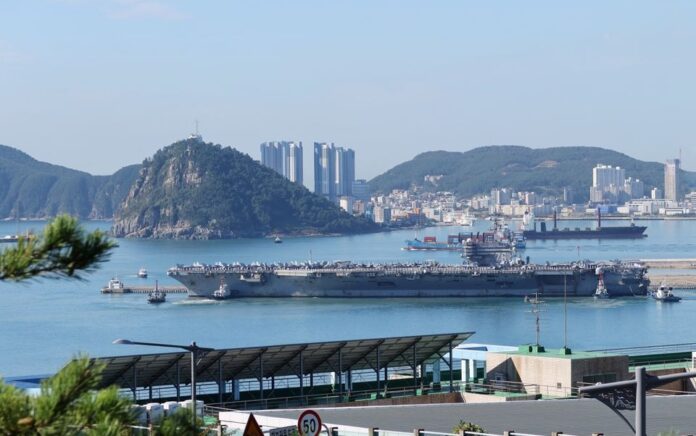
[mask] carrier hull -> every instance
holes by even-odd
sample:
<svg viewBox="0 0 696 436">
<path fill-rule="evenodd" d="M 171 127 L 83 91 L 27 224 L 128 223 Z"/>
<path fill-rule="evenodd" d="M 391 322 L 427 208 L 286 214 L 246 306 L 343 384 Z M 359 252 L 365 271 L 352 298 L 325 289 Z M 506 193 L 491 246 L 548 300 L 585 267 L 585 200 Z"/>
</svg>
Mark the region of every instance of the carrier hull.
<svg viewBox="0 0 696 436">
<path fill-rule="evenodd" d="M 225 283 L 231 298 L 254 297 L 318 297 L 343 298 L 432 297 L 523 297 L 538 292 L 546 297 L 571 296 L 593 296 L 597 286 L 596 265 L 583 267 L 517 267 L 501 268 L 456 266 L 398 268 L 379 267 L 344 269 L 327 268 L 317 269 L 292 269 L 272 268 L 240 269 L 221 267 L 179 267 L 170 269 L 169 275 L 184 285 L 192 297 L 213 298 L 215 290 Z M 646 295 L 649 283 L 644 268 L 604 268 L 604 279 L 611 296 Z"/>
</svg>

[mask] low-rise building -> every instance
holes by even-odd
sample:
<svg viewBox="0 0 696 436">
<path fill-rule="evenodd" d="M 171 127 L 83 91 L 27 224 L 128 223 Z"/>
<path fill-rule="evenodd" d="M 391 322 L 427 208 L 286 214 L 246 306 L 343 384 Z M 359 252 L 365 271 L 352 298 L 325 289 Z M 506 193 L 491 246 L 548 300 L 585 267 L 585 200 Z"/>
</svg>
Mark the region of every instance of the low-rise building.
<svg viewBox="0 0 696 436">
<path fill-rule="evenodd" d="M 512 382 L 538 386 L 543 394 L 550 396 L 569 396 L 572 390 L 585 384 L 604 383 L 628 379 L 629 359 L 628 355 L 616 355 L 593 352 L 574 352 L 567 348 L 557 349 L 547 349 L 539 345 L 524 345 L 513 351 L 489 352 L 486 357 L 487 378 L 490 384 Z"/>
</svg>

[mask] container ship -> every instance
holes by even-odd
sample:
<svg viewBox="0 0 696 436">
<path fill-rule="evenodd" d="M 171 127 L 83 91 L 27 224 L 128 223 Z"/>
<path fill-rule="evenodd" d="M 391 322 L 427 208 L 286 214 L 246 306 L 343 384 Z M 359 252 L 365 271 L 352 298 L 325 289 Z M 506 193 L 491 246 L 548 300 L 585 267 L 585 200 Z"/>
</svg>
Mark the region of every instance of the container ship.
<svg viewBox="0 0 696 436">
<path fill-rule="evenodd" d="M 410 240 L 406 240 L 406 246 L 402 249 L 409 251 L 458 251 L 462 250 L 463 245 L 461 241 L 461 233 L 458 235 L 448 235 L 447 242 L 437 241 L 436 236 L 426 236 L 421 240 L 417 238 Z"/>
<path fill-rule="evenodd" d="M 524 238 L 528 240 L 547 240 L 570 239 L 635 239 L 645 237 L 646 226 L 637 226 L 633 223 L 629 226 L 620 226 L 602 227 L 601 220 L 601 213 L 598 208 L 597 214 L 598 220 L 596 229 L 587 228 L 583 229 L 579 228 L 571 229 L 567 228 L 563 229 L 558 229 L 556 212 L 554 210 L 553 221 L 553 228 L 548 230 L 545 222 L 540 222 L 540 231 L 536 231 L 536 224 L 534 221 L 534 229 L 522 231 Z M 525 214 L 525 220 L 528 220 L 528 214 Z"/>
<path fill-rule="evenodd" d="M 611 296 L 646 295 L 649 284 L 645 267 L 640 263 L 620 262 L 592 263 L 588 262 L 537 265 L 519 262 L 482 266 L 470 264 L 442 264 L 435 262 L 379 264 L 360 264 L 349 262 L 294 262 L 278 264 L 230 264 L 218 263 L 211 265 L 196 263 L 190 266 L 178 265 L 168 270 L 168 275 L 186 286 L 190 297 L 214 298 L 216 291 L 224 288 L 226 298 L 253 297 L 321 297 L 344 298 L 393 297 L 523 297 L 538 293 L 546 297 L 564 296 L 593 296 L 598 286 L 598 271 L 602 271 L 604 284 Z"/>
<path fill-rule="evenodd" d="M 497 250 L 521 250 L 525 248 L 526 244 L 523 235 L 521 231 L 511 231 L 508 227 L 496 222 L 493 228 L 488 231 L 481 233 L 466 232 L 448 235 L 446 242 L 437 240 L 435 236 L 426 236 L 421 240 L 417 238 L 405 241 L 406 245 L 403 249 L 409 251 L 463 251 L 467 256 L 467 251 L 485 251 L 490 248 Z"/>
</svg>

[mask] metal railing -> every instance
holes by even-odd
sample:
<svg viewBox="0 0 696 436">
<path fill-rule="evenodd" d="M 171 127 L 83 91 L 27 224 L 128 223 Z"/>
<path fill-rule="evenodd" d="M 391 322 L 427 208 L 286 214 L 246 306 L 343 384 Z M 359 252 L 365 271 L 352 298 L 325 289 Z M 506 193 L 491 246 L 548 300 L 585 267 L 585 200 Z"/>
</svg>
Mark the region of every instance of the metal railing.
<svg viewBox="0 0 696 436">
<path fill-rule="evenodd" d="M 437 436 L 548 436 L 546 435 L 536 434 L 508 431 L 501 433 L 478 432 L 474 431 L 463 431 L 456 433 L 437 432 L 424 430 L 414 429 L 413 432 L 399 432 L 377 429 L 373 429 L 371 433 L 368 429 L 368 436 L 428 436 L 432 435 Z M 564 436 L 576 436 L 568 433 L 555 432 L 551 435 L 560 434 Z M 339 430 L 339 436 L 341 435 Z"/>
<path fill-rule="evenodd" d="M 487 383 L 472 383 L 474 382 L 461 383 L 458 389 L 468 393 L 492 395 L 501 394 L 535 395 L 535 396 L 559 398 L 568 398 L 577 396 L 577 387 L 562 387 L 546 385 L 532 384 L 525 384 L 520 382 L 502 381 L 490 381 Z"/>
<path fill-rule="evenodd" d="M 675 358 L 673 359 L 666 359 L 652 360 L 644 361 L 639 363 L 635 362 L 629 365 L 629 370 L 635 367 L 640 366 L 644 366 L 654 370 L 674 368 L 676 364 L 683 364 L 683 368 L 691 368 L 692 364 L 692 358 Z"/>
<path fill-rule="evenodd" d="M 679 343 L 677 344 L 657 345 L 632 347 L 610 348 L 604 349 L 588 350 L 588 352 L 597 352 L 611 354 L 623 354 L 637 356 L 656 354 L 696 351 L 696 343 Z"/>
<path fill-rule="evenodd" d="M 328 405 L 356 401 L 372 400 L 419 395 L 427 395 L 433 393 L 444 393 L 455 392 L 460 389 L 455 385 L 451 391 L 447 385 L 438 390 L 434 390 L 428 387 L 419 387 L 410 386 L 382 389 L 378 392 L 374 389 L 355 391 L 347 391 L 342 394 L 334 392 L 326 393 L 280 397 L 260 398 L 218 403 L 212 403 L 206 407 L 219 411 L 271 409 L 299 407 L 309 405 L 323 404 Z"/>
</svg>

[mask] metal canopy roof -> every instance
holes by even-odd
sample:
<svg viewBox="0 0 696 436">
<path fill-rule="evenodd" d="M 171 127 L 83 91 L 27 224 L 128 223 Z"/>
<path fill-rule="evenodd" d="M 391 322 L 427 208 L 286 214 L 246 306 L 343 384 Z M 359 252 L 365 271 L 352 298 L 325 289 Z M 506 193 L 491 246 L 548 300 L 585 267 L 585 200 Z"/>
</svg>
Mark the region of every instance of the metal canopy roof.
<svg viewBox="0 0 696 436">
<path fill-rule="evenodd" d="M 419 365 L 433 362 L 443 357 L 452 348 L 467 340 L 474 332 L 339 341 L 241 348 L 220 349 L 200 354 L 197 366 L 197 382 L 216 382 L 243 379 L 254 379 L 283 376 L 298 376 L 308 374 L 370 369 L 379 370 L 388 367 L 410 366 Z M 178 352 L 106 357 L 92 359 L 105 365 L 102 377 L 102 386 L 143 387 L 190 383 L 190 352 Z"/>
</svg>

